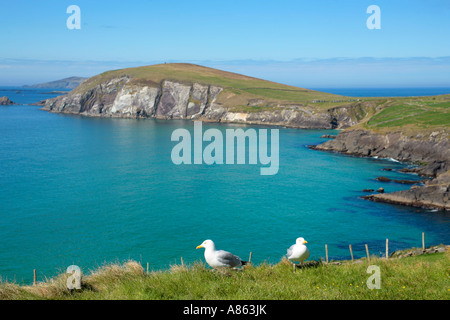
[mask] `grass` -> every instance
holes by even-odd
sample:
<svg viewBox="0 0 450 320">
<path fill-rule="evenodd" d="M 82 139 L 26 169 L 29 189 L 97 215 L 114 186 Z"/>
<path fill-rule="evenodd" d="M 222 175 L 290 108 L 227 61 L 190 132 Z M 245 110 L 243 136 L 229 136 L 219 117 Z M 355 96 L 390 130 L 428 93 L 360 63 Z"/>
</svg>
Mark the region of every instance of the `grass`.
<svg viewBox="0 0 450 320">
<path fill-rule="evenodd" d="M 408 125 L 413 125 L 425 128 L 430 127 L 445 126 L 450 123 L 450 107 L 439 107 L 431 105 L 432 106 L 423 107 L 415 105 L 397 105 L 386 109 L 371 118 L 368 123 L 369 127 L 376 127 L 380 128 L 385 127 L 400 127 Z"/>
<path fill-rule="evenodd" d="M 67 276 L 64 274 L 33 286 L 21 286 L 9 283 L 0 284 L 0 299 L 50 299 L 75 300 L 126 299 L 139 300 L 143 299 L 160 300 L 263 300 L 267 299 L 274 300 L 362 299 L 366 300 L 379 299 L 399 300 L 410 299 L 437 299 L 448 300 L 450 296 L 449 267 L 450 263 L 450 252 L 395 259 L 372 258 L 370 264 L 379 266 L 381 271 L 381 289 L 368 289 L 366 282 L 371 274 L 367 273 L 368 262 L 364 259 L 357 263 L 345 262 L 341 265 L 323 264 L 313 267 L 298 269 L 294 274 L 291 264 L 286 259 L 274 265 L 264 263 L 257 266 L 249 266 L 241 270 L 214 271 L 199 262 L 186 266 L 174 265 L 169 271 L 156 271 L 146 274 L 140 264 L 134 261 L 106 266 L 83 278 L 82 289 L 70 293 L 65 287 Z"/>
<path fill-rule="evenodd" d="M 250 99 L 266 99 L 270 103 L 274 104 L 281 103 L 302 103 L 318 99 L 341 99 L 346 98 L 341 96 L 277 83 L 211 68 L 191 64 L 179 63 L 172 63 L 168 64 L 162 64 L 116 70 L 105 72 L 89 79 L 72 92 L 79 93 L 88 91 L 101 84 L 111 79 L 127 76 L 131 78 L 131 84 L 146 85 L 154 87 L 158 87 L 163 80 L 175 81 L 187 84 L 197 83 L 222 87 L 234 95 L 225 99 L 220 99 L 224 94 L 219 95 L 218 101 L 228 106 L 234 106 L 242 104 Z"/>
<path fill-rule="evenodd" d="M 144 85 L 152 87 L 159 87 L 164 80 L 174 81 L 188 85 L 196 83 L 224 88 L 216 98 L 216 102 L 234 112 L 280 111 L 280 107 L 291 109 L 298 106 L 312 113 L 325 111 L 338 107 L 349 107 L 352 118 L 357 119 L 365 129 L 381 131 L 397 130 L 401 128 L 413 131 L 427 131 L 437 129 L 448 129 L 450 121 L 450 95 L 445 95 L 429 97 L 405 97 L 353 98 L 312 90 L 287 85 L 234 73 L 192 64 L 180 63 L 170 63 L 108 71 L 87 80 L 72 92 L 77 93 L 88 92 L 97 86 L 115 78 L 128 77 L 131 81 L 126 85 Z"/>
<path fill-rule="evenodd" d="M 372 97 L 356 98 L 348 97 L 296 87 L 225 71 L 192 64 L 180 63 L 170 63 L 108 71 L 91 78 L 72 91 L 74 93 L 88 92 L 94 88 L 111 80 L 127 76 L 130 80 L 128 86 L 134 85 L 156 87 L 161 86 L 164 80 L 174 81 L 188 85 L 195 83 L 212 86 L 219 86 L 223 89 L 216 98 L 215 102 L 232 112 L 253 113 L 258 113 L 266 111 L 275 112 L 281 112 L 285 109 L 294 110 L 301 110 L 310 114 L 331 112 L 338 117 L 347 116 L 359 123 L 352 128 L 361 128 L 384 133 L 395 131 L 401 131 L 408 134 L 427 133 L 438 130 L 448 132 L 450 127 L 450 95 L 445 95 L 426 97 Z M 116 83 L 117 89 L 123 84 Z"/>
<path fill-rule="evenodd" d="M 448 132 L 450 127 L 450 95 L 431 97 L 402 98 L 390 99 L 378 107 L 378 111 L 364 121 L 359 125 L 367 129 L 380 132 L 395 131 L 402 131 L 406 133 L 412 133 L 438 131 L 444 131 Z"/>
</svg>

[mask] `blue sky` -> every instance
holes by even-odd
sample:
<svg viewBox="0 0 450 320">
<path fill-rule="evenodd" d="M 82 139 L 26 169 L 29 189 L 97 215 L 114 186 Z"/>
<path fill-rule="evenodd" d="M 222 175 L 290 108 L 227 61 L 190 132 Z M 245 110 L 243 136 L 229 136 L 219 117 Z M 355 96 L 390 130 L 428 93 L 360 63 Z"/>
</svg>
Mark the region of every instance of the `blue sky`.
<svg viewBox="0 0 450 320">
<path fill-rule="evenodd" d="M 393 87 L 450 86 L 450 1 L 446 0 L 370 0 L 267 1 L 263 0 L 217 1 L 192 0 L 188 1 L 158 1 L 154 0 L 130 1 L 33 0 L 11 1 L 0 0 L 0 85 L 19 85 L 53 80 L 73 75 L 90 76 L 111 69 L 165 62 L 191 62 L 303 87 Z M 67 6 L 77 4 L 81 10 L 81 30 L 69 30 L 66 26 Z M 370 30 L 366 27 L 367 7 L 374 4 L 381 8 L 381 30 Z"/>
</svg>

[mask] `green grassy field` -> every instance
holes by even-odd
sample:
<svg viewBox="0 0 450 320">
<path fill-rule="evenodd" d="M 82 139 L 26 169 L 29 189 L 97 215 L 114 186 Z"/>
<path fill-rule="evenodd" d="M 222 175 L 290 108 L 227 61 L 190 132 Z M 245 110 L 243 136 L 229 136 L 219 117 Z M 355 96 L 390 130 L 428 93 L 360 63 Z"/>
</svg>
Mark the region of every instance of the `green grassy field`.
<svg viewBox="0 0 450 320">
<path fill-rule="evenodd" d="M 367 123 L 367 128 L 382 128 L 397 127 L 414 126 L 418 128 L 422 128 L 445 127 L 450 125 L 450 102 L 443 102 L 421 101 L 419 102 L 412 102 L 398 105 L 394 105 L 383 110 L 372 117 Z"/>
<path fill-rule="evenodd" d="M 335 299 L 366 300 L 379 299 L 396 300 L 415 299 L 450 300 L 450 283 L 449 278 L 450 252 L 431 254 L 398 259 L 371 258 L 370 264 L 364 258 L 358 263 L 344 262 L 340 265 L 330 264 L 321 264 L 311 267 L 299 269 L 294 273 L 291 264 L 286 259 L 275 265 L 265 264 L 246 267 L 242 270 L 213 271 L 200 262 L 187 266 L 176 265 L 167 271 L 154 271 L 147 274 L 139 263 L 132 261 L 121 264 L 108 265 L 83 278 L 81 290 L 70 292 L 66 288 L 67 275 L 64 274 L 33 286 L 21 286 L 9 283 L 0 284 L 0 299 L 66 299 L 70 300 L 129 299 L 138 300 L 142 299 L 163 300 L 220 300 L 224 299 L 235 300 L 302 300 Z M 367 285 L 368 278 L 372 275 L 366 272 L 369 265 L 377 265 L 380 269 L 381 289 L 369 289 Z"/>
</svg>

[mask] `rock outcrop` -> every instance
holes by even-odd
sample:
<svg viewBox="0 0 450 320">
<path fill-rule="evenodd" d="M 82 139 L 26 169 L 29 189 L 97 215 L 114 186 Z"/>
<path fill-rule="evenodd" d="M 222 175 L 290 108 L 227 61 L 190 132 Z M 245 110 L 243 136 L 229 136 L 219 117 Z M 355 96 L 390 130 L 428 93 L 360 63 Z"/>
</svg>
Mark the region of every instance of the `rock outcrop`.
<svg viewBox="0 0 450 320">
<path fill-rule="evenodd" d="M 334 139 L 311 148 L 318 150 L 333 151 L 356 156 L 390 158 L 400 161 L 421 164 L 421 166 L 416 168 L 407 170 L 423 176 L 435 177 L 432 180 L 425 182 L 423 186 L 413 185 L 411 189 L 389 193 L 380 193 L 362 197 L 369 200 L 403 205 L 444 210 L 450 210 L 450 173 L 449 169 L 450 159 L 450 145 L 447 132 L 443 131 L 428 133 L 419 133 L 415 135 L 407 135 L 401 132 L 378 133 L 365 130 L 345 130 Z"/>
<path fill-rule="evenodd" d="M 9 97 L 4 96 L 2 97 L 0 97 L 0 105 L 14 105 L 17 103 L 15 103 L 8 98 Z"/>
<path fill-rule="evenodd" d="M 45 101 L 43 109 L 53 112 L 80 114 L 90 116 L 136 118 L 183 119 L 192 119 L 205 121 L 276 125 L 300 128 L 320 129 L 347 128 L 359 122 L 358 118 L 365 108 L 373 107 L 371 103 L 359 102 L 343 106 L 317 111 L 312 110 L 301 105 L 278 105 L 265 108 L 264 103 L 258 100 L 249 102 L 253 106 L 261 106 L 258 111 L 244 111 L 231 107 L 226 107 L 216 99 L 226 89 L 220 86 L 197 83 L 188 84 L 170 80 L 163 80 L 158 84 L 144 85 L 134 83 L 131 78 L 124 76 L 119 78 L 114 78 L 98 84 L 89 90 L 75 90 L 66 95 Z"/>
<path fill-rule="evenodd" d="M 394 159 L 398 161 L 422 164 L 423 166 L 415 169 L 416 173 L 426 176 L 430 176 L 435 177 L 439 174 L 446 172 L 450 163 L 450 143 L 448 135 L 446 131 L 433 132 L 427 135 L 420 133 L 416 135 L 407 135 L 401 132 L 378 133 L 366 130 L 359 129 L 357 130 L 347 130 L 340 132 L 338 136 L 334 139 L 312 147 L 317 150 L 333 151 L 356 156 L 373 157 Z"/>
<path fill-rule="evenodd" d="M 450 250 L 450 246 L 445 245 L 441 244 L 442 245 L 432 246 L 424 249 L 422 248 L 414 248 L 402 250 L 395 251 L 391 253 L 390 257 L 393 258 L 403 258 L 420 255 L 426 254 L 443 253 L 444 253 Z"/>
<path fill-rule="evenodd" d="M 410 189 L 389 193 L 368 195 L 363 197 L 363 198 L 374 201 L 396 204 L 433 209 L 447 210 L 450 211 L 450 171 L 449 171 L 426 183 L 422 186 L 414 186 Z"/>
</svg>

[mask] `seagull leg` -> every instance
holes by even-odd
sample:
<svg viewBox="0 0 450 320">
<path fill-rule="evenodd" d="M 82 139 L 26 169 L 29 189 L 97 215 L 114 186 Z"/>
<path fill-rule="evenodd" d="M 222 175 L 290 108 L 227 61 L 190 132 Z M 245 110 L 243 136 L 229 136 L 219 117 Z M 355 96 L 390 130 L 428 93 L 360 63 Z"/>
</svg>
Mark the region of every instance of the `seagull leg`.
<svg viewBox="0 0 450 320">
<path fill-rule="evenodd" d="M 294 261 L 293 264 L 293 273 L 296 273 L 296 265 Z"/>
</svg>

